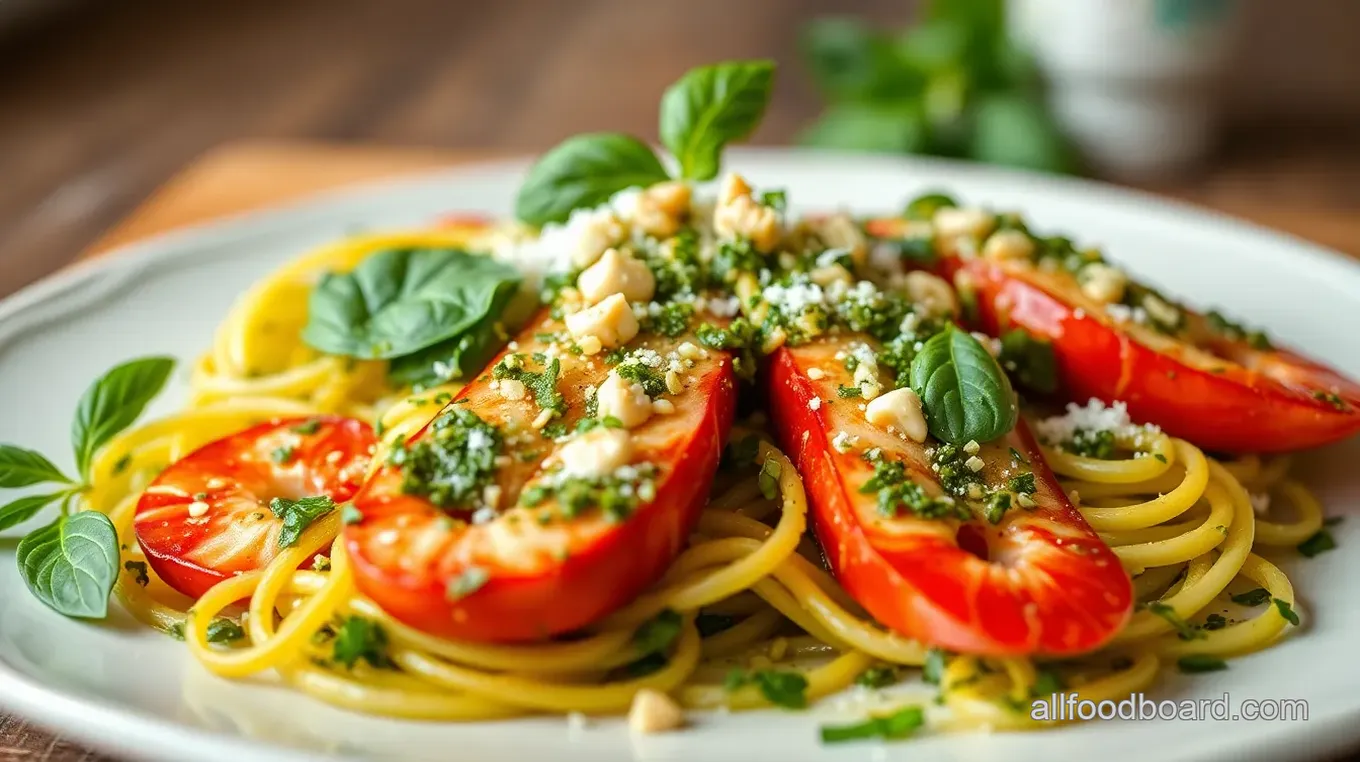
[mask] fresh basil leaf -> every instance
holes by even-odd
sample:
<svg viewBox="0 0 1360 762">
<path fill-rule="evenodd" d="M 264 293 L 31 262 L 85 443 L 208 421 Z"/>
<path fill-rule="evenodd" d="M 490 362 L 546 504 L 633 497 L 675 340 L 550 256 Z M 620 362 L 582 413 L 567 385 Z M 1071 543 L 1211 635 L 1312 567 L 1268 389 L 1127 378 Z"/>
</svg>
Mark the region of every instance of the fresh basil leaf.
<svg viewBox="0 0 1360 762">
<path fill-rule="evenodd" d="M 901 48 L 889 36 L 873 30 L 862 20 L 845 17 L 829 17 L 812 20 L 801 33 L 800 46 L 813 80 L 828 98 L 835 101 L 888 102 L 910 97 L 919 97 L 924 87 L 924 78 L 901 59 Z"/>
<path fill-rule="evenodd" d="M 388 651 L 388 639 L 386 633 L 378 623 L 356 616 L 349 616 L 338 625 L 332 647 L 332 657 L 335 662 L 351 669 L 361 659 L 376 668 L 385 668 L 393 666 Z"/>
<path fill-rule="evenodd" d="M 496 330 L 496 323 L 500 321 L 506 297 L 500 306 L 493 306 L 487 317 L 455 338 L 445 340 L 420 351 L 390 360 L 387 379 L 395 386 L 410 386 L 416 388 L 427 388 L 453 380 L 470 378 L 485 366 L 505 342 L 501 333 Z"/>
<path fill-rule="evenodd" d="M 50 482 L 72 483 L 71 479 L 66 476 L 44 456 L 38 452 L 11 445 L 0 445 L 0 488 L 15 488 Z"/>
<path fill-rule="evenodd" d="M 873 717 L 860 723 L 838 726 L 824 725 L 819 729 L 822 743 L 835 743 L 876 738 L 891 740 L 905 738 L 909 736 L 925 724 L 924 710 L 918 706 L 909 706 L 885 716 Z"/>
<path fill-rule="evenodd" d="M 589 133 L 569 138 L 540 158 L 529 171 L 516 199 L 516 216 L 524 222 L 536 225 L 565 221 L 574 209 L 599 206 L 618 192 L 631 187 L 648 186 L 668 179 L 668 174 L 651 148 L 637 138 L 617 133 Z"/>
<path fill-rule="evenodd" d="M 929 431 L 937 440 L 961 446 L 971 440 L 986 442 L 1001 436 L 1015 427 L 1018 416 L 1016 396 L 1000 366 L 984 346 L 969 334 L 952 327 L 930 338 L 912 361 L 910 371 L 910 386 L 920 397 L 924 405 Z"/>
<path fill-rule="evenodd" d="M 28 495 L 0 507 L 0 531 L 10 528 L 36 515 L 42 508 L 63 497 L 66 493 L 53 493 L 41 495 Z"/>
<path fill-rule="evenodd" d="M 88 480 L 90 463 L 96 451 L 137 419 L 151 400 L 161 391 L 176 361 L 168 357 L 148 357 L 130 361 L 115 367 L 94 382 L 87 390 L 78 403 L 72 430 L 72 439 L 78 471 L 81 477 Z"/>
<path fill-rule="evenodd" d="M 324 495 L 317 495 L 294 500 L 278 497 L 272 499 L 269 504 L 270 511 L 284 523 L 278 539 L 279 548 L 289 548 L 296 545 L 302 534 L 315 520 L 335 509 L 336 505 L 331 497 Z"/>
<path fill-rule="evenodd" d="M 638 652 L 643 654 L 662 653 L 668 650 L 681 633 L 683 621 L 679 613 L 670 609 L 665 609 L 638 627 L 634 634 L 633 643 Z"/>
<path fill-rule="evenodd" d="M 116 530 L 107 515 L 92 510 L 58 518 L 51 524 L 34 531 L 22 539 L 17 548 L 17 558 L 21 574 L 31 592 L 46 605 L 58 612 L 71 617 L 98 619 L 106 616 L 110 592 L 118 573 L 119 552 Z"/>
<path fill-rule="evenodd" d="M 233 620 L 223 617 L 219 617 L 208 624 L 207 631 L 207 642 L 214 644 L 230 644 L 244 639 L 246 634 L 242 626 Z"/>
<path fill-rule="evenodd" d="M 985 96 L 978 101 L 972 115 L 973 132 L 969 152 L 971 158 L 983 162 L 1050 172 L 1067 172 L 1073 169 L 1074 163 L 1069 146 L 1041 101 L 1036 98 L 1016 93 L 998 93 Z"/>
<path fill-rule="evenodd" d="M 367 359 L 389 359 L 414 353 L 448 339 L 458 337 L 486 318 L 516 288 L 521 276 L 515 268 L 489 257 L 454 249 L 393 249 L 370 256 L 351 272 L 326 274 L 310 295 L 308 320 L 301 337 L 310 346 L 324 353 Z"/>
<path fill-rule="evenodd" d="M 849 102 L 831 106 L 814 123 L 799 134 L 798 142 L 812 147 L 874 152 L 913 153 L 924 151 L 928 143 L 929 134 L 923 109 L 917 100 L 890 104 Z"/>
<path fill-rule="evenodd" d="M 700 181 L 710 180 L 719 173 L 722 150 L 727 143 L 746 138 L 757 128 L 768 105 L 774 78 L 774 64 L 770 60 L 725 62 L 692 69 L 663 94 L 660 110 L 660 138 L 679 163 L 682 177 Z"/>
</svg>

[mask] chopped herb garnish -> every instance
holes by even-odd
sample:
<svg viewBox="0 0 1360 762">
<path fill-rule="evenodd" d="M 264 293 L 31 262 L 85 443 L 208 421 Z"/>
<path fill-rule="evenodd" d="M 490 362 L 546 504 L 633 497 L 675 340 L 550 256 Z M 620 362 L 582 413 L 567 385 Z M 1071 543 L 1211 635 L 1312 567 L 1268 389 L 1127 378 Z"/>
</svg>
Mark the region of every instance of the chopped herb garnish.
<svg viewBox="0 0 1360 762">
<path fill-rule="evenodd" d="M 1103 460 L 1109 460 L 1115 458 L 1116 448 L 1115 434 L 1111 431 L 1107 430 L 1078 429 L 1067 439 L 1060 443 L 1061 449 L 1074 455 Z"/>
<path fill-rule="evenodd" d="M 530 372 L 525 367 L 526 363 L 523 354 L 511 353 L 502 358 L 492 369 L 492 378 L 499 380 L 509 379 L 519 381 L 531 392 L 538 407 L 543 410 L 550 410 L 563 415 L 566 411 L 566 400 L 558 389 L 558 383 L 561 370 L 561 362 L 557 357 L 549 358 L 541 354 L 536 354 L 533 359 L 545 368 L 539 372 Z"/>
<path fill-rule="evenodd" d="M 1000 523 L 1006 513 L 1011 507 L 1012 500 L 1010 492 L 995 492 L 987 496 L 984 506 L 984 516 L 988 522 L 994 525 Z"/>
<path fill-rule="evenodd" d="M 689 331 L 695 310 L 691 304 L 677 301 L 664 304 L 655 314 L 649 314 L 641 326 L 642 332 L 655 333 L 670 338 L 678 337 Z"/>
<path fill-rule="evenodd" d="M 277 448 L 272 451 L 270 457 L 273 462 L 281 465 L 286 464 L 293 459 L 296 451 L 295 447 L 291 445 L 285 445 Z"/>
<path fill-rule="evenodd" d="M 1160 601 L 1151 602 L 1147 607 L 1150 612 L 1165 619 L 1177 632 L 1180 639 L 1185 640 L 1201 639 L 1206 637 L 1204 633 L 1190 625 L 1175 612 L 1174 608 Z"/>
<path fill-rule="evenodd" d="M 350 669 L 361 659 L 376 668 L 385 668 L 393 666 L 387 652 L 388 641 L 385 631 L 376 622 L 356 616 L 348 616 L 335 627 L 335 633 L 332 645 L 332 657 L 334 662 Z"/>
<path fill-rule="evenodd" d="M 1228 624 L 1228 620 L 1222 615 L 1215 613 L 1211 613 L 1205 617 L 1205 622 L 1201 625 L 1201 629 L 1209 631 L 1219 630 L 1225 628 Z"/>
<path fill-rule="evenodd" d="M 753 467 L 759 451 L 760 439 L 758 435 L 750 434 L 739 439 L 735 439 L 730 441 L 724 451 L 722 465 L 724 469 L 739 470 Z"/>
<path fill-rule="evenodd" d="M 1300 626 L 1300 619 L 1298 615 L 1292 608 L 1289 602 L 1279 598 L 1274 598 L 1273 601 L 1277 610 L 1286 621 L 1295 626 Z"/>
<path fill-rule="evenodd" d="M 776 670 L 760 670 L 749 672 L 738 669 L 729 672 L 724 684 L 729 692 L 747 685 L 754 685 L 771 704 L 787 708 L 798 709 L 805 708 L 807 703 L 806 692 L 808 681 L 802 673 Z"/>
<path fill-rule="evenodd" d="M 242 640 L 246 637 L 244 629 L 236 622 L 226 618 L 218 618 L 209 623 L 207 630 L 207 642 L 215 644 L 227 644 Z"/>
<path fill-rule="evenodd" d="M 1193 674 L 1227 670 L 1229 665 L 1222 659 L 1208 654 L 1190 654 L 1179 658 L 1177 664 L 1180 671 L 1186 674 Z"/>
<path fill-rule="evenodd" d="M 769 500 L 775 499 L 779 493 L 779 481 L 782 471 L 782 465 L 773 458 L 768 458 L 762 463 L 758 478 L 758 485 L 763 496 Z"/>
<path fill-rule="evenodd" d="M 1022 329 L 1013 329 L 1000 336 L 1001 348 L 999 362 L 1020 386 L 1044 394 L 1050 394 L 1058 390 L 1057 365 L 1052 343 L 1032 336 Z"/>
<path fill-rule="evenodd" d="M 283 522 L 278 541 L 279 548 L 288 548 L 296 545 L 302 534 L 315 520 L 335 509 L 335 502 L 326 494 L 292 500 L 278 497 L 272 499 L 269 504 L 270 511 Z"/>
<path fill-rule="evenodd" d="M 841 398 L 859 398 L 863 396 L 861 388 L 857 386 L 846 386 L 842 385 L 837 388 L 837 395 Z"/>
<path fill-rule="evenodd" d="M 683 624 L 682 616 L 676 611 L 665 609 L 652 618 L 643 623 L 634 633 L 633 644 L 640 654 L 665 653 L 680 635 Z"/>
<path fill-rule="evenodd" d="M 884 458 L 880 453 L 869 460 L 874 464 L 874 474 L 858 488 L 861 494 L 876 494 L 878 510 L 884 516 L 898 516 L 904 510 L 923 518 L 946 518 L 951 517 L 965 519 L 969 517 L 965 508 L 949 497 L 930 497 L 921 486 L 909 479 L 903 462 Z"/>
<path fill-rule="evenodd" d="M 574 517 L 591 508 L 598 508 L 609 521 L 620 521 L 629 516 L 641 501 L 651 501 L 655 496 L 655 466 L 645 463 L 625 467 L 611 474 L 600 476 L 568 476 L 552 475 L 525 489 L 520 495 L 520 505 L 533 507 L 553 498 L 565 517 Z M 546 521 L 546 514 L 542 514 L 539 519 Z"/>
<path fill-rule="evenodd" d="M 887 666 L 866 668 L 855 680 L 855 684 L 869 688 L 880 688 L 895 684 L 901 679 L 897 667 Z"/>
<path fill-rule="evenodd" d="M 1346 401 L 1336 393 L 1322 390 L 1313 390 L 1312 397 L 1317 400 L 1325 403 L 1340 411 L 1345 411 L 1347 408 Z"/>
<path fill-rule="evenodd" d="M 1330 531 L 1324 527 L 1302 542 L 1297 547 L 1297 551 L 1305 557 L 1312 558 L 1320 554 L 1337 548 L 1336 540 Z"/>
<path fill-rule="evenodd" d="M 1034 494 L 1037 488 L 1035 476 L 1033 472 L 1026 472 L 1014 476 L 1007 480 L 1006 485 L 1007 489 L 1018 494 Z"/>
<path fill-rule="evenodd" d="M 358 508 L 351 504 L 346 504 L 341 511 L 341 517 L 342 523 L 347 525 L 360 523 L 364 520 L 364 515 Z"/>
<path fill-rule="evenodd" d="M 146 587 L 149 583 L 149 571 L 147 563 L 143 561 L 125 561 L 123 567 L 126 571 L 134 575 L 134 582 L 142 587 Z"/>
<path fill-rule="evenodd" d="M 317 418 L 313 418 L 291 427 L 291 431 L 303 435 L 312 435 L 317 433 L 322 423 L 321 419 Z"/>
<path fill-rule="evenodd" d="M 1242 606 L 1253 607 L 1259 606 L 1272 599 L 1269 591 L 1263 588 L 1257 588 L 1246 592 L 1231 596 L 1231 601 Z"/>
<path fill-rule="evenodd" d="M 1013 463 L 1023 465 L 1029 465 L 1029 461 L 1023 454 L 1013 447 L 1010 450 L 1010 455 Z"/>
<path fill-rule="evenodd" d="M 939 685 L 942 679 L 948 656 L 946 651 L 936 648 L 932 648 L 927 651 L 922 670 L 922 680 L 928 684 Z"/>
<path fill-rule="evenodd" d="M 1210 310 L 1205 316 L 1209 329 L 1230 340 L 1237 341 L 1244 341 L 1254 349 L 1268 351 L 1273 348 L 1269 339 L 1263 331 L 1244 327 L 1241 323 L 1232 320 L 1216 310 Z"/>
<path fill-rule="evenodd" d="M 654 399 L 663 395 L 667 392 L 667 386 L 663 374 L 639 362 L 633 361 L 626 361 L 615 367 L 615 371 L 622 379 L 641 385 L 648 396 Z"/>
<path fill-rule="evenodd" d="M 836 743 L 877 738 L 893 740 L 909 737 L 926 722 L 924 712 L 920 706 L 909 706 L 888 715 L 871 718 L 863 722 L 850 725 L 833 726 L 825 725 L 820 727 L 820 735 L 822 743 Z"/>
<path fill-rule="evenodd" d="M 498 429 L 464 408 L 455 407 L 446 410 L 436 417 L 423 439 L 393 449 L 387 461 L 402 471 L 402 492 L 423 497 L 440 508 L 467 507 L 482 491 L 497 471 L 496 460 L 502 449 L 503 437 Z"/>
</svg>

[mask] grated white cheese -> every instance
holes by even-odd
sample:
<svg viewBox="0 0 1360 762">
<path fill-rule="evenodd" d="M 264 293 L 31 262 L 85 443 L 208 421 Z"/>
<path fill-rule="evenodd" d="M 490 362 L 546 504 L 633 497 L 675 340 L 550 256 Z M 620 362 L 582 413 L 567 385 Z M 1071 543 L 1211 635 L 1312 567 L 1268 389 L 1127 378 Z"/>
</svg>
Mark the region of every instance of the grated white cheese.
<svg viewBox="0 0 1360 762">
<path fill-rule="evenodd" d="M 1150 424 L 1140 425 L 1134 424 L 1129 416 L 1126 403 L 1119 401 L 1107 406 L 1100 400 L 1091 398 L 1084 407 L 1068 402 L 1065 414 L 1040 420 L 1035 425 L 1035 430 L 1041 439 L 1053 446 L 1070 439 L 1079 431 L 1109 431 L 1120 439 L 1133 442 L 1135 446 L 1142 446 L 1149 437 L 1160 433 L 1160 428 Z"/>
<path fill-rule="evenodd" d="M 1105 306 L 1105 311 L 1114 321 L 1122 323 L 1128 323 L 1145 324 L 1147 321 L 1147 312 L 1141 307 L 1137 307 L 1131 308 L 1126 305 L 1119 303 L 1110 303 Z"/>
<path fill-rule="evenodd" d="M 1254 513 L 1258 516 L 1264 516 L 1268 513 L 1271 502 L 1271 495 L 1267 493 L 1250 493 L 1249 497 Z"/>
<path fill-rule="evenodd" d="M 833 448 L 843 454 L 848 452 L 853 448 L 858 445 L 859 436 L 851 435 L 844 431 L 840 431 L 833 437 L 832 444 Z"/>
<path fill-rule="evenodd" d="M 822 400 L 818 397 L 814 397 L 809 401 L 808 405 L 809 409 L 813 411 L 817 411 L 821 408 L 822 404 Z"/>
</svg>

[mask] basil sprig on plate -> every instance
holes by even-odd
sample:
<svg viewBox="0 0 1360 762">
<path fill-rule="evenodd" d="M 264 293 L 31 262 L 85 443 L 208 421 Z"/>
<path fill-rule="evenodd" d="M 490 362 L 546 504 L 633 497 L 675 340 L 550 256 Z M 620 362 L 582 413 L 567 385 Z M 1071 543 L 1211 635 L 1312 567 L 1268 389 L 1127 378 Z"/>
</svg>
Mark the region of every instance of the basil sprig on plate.
<svg viewBox="0 0 1360 762">
<path fill-rule="evenodd" d="M 930 434 L 943 442 L 962 446 L 969 441 L 985 442 L 1005 434 L 1015 426 L 1018 416 L 1018 405 L 1015 393 L 1001 367 L 986 348 L 971 335 L 952 326 L 928 339 L 910 365 L 910 385 L 923 402 Z"/>
<path fill-rule="evenodd" d="M 661 102 L 660 138 L 677 160 L 683 178 L 704 181 L 717 177 L 722 151 L 726 143 L 747 138 L 759 124 L 768 104 L 773 84 L 774 68 L 770 61 L 728 62 L 693 69 L 666 91 Z"/>
<path fill-rule="evenodd" d="M 660 124 L 661 142 L 674 154 L 682 179 L 711 180 L 719 171 L 721 153 L 726 144 L 747 137 L 759 123 L 768 104 L 773 82 L 774 64 L 768 61 L 732 61 L 693 69 L 668 89 L 661 102 Z M 516 200 L 516 217 L 532 225 L 566 221 L 574 209 L 598 206 L 620 191 L 633 187 L 644 187 L 670 178 L 654 150 L 636 137 L 618 133 L 593 133 L 571 137 L 542 156 L 530 170 Z"/>
<path fill-rule="evenodd" d="M 97 451 L 134 422 L 163 387 L 175 363 L 169 357 L 148 357 L 124 363 L 108 371 L 88 388 L 78 404 L 72 429 L 72 442 L 79 481 L 68 476 L 42 454 L 13 445 L 0 445 L 0 487 L 12 488 L 46 484 L 61 484 L 59 491 L 22 497 L 0 508 L 0 530 L 8 529 L 35 516 L 46 506 L 60 501 L 62 514 L 52 523 L 28 533 L 20 542 L 16 551 L 21 574 L 31 592 L 44 603 L 65 616 L 102 619 L 107 613 L 108 597 L 119 571 L 119 550 L 116 530 L 107 515 L 92 511 L 70 513 L 71 502 L 90 489 L 91 463 Z"/>
</svg>

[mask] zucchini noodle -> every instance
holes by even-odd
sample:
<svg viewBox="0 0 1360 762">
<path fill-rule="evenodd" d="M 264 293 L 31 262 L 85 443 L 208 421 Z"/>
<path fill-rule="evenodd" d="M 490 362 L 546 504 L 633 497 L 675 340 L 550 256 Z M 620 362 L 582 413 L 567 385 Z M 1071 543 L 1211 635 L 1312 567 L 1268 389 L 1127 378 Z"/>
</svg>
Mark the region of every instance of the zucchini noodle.
<svg viewBox="0 0 1360 762">
<path fill-rule="evenodd" d="M 539 713 L 625 713 L 639 688 L 667 691 L 685 707 L 747 709 L 771 705 L 756 685 L 725 688 L 723 676 L 734 667 L 800 669 L 807 679 L 806 698 L 815 699 L 848 689 L 866 668 L 881 664 L 921 667 L 929 649 L 874 624 L 824 569 L 808 535 L 809 510 L 804 485 L 789 459 L 763 438 L 756 460 L 780 465 L 778 499 L 765 499 L 755 473 L 721 475 L 689 545 L 654 588 L 575 638 L 525 646 L 448 641 L 407 627 L 357 592 L 341 537 L 339 511 L 316 521 L 266 568 L 224 580 L 196 602 L 179 595 L 154 576 L 139 585 L 131 568 L 122 572 L 115 589 L 123 605 L 142 622 L 183 637 L 194 657 L 211 673 L 234 678 L 271 672 L 296 689 L 337 706 L 380 715 L 429 720 L 487 720 Z M 1052 450 L 1043 453 L 1091 524 L 1133 575 L 1140 605 L 1124 631 L 1103 651 L 1060 663 L 955 655 L 938 676 L 949 727 L 1035 727 L 1027 709 L 1042 671 L 1052 671 L 1084 699 L 1118 699 L 1152 685 L 1163 667 L 1186 655 L 1236 656 L 1269 646 L 1281 637 L 1287 624 L 1278 605 L 1245 610 L 1227 601 L 1235 593 L 1259 586 L 1291 607 L 1296 603 L 1288 577 L 1260 553 L 1296 545 L 1321 528 L 1322 508 L 1310 492 L 1287 475 L 1287 460 L 1218 462 L 1187 442 L 1160 434 L 1137 455 L 1101 461 Z M 322 356 L 301 342 L 308 292 L 320 271 L 349 269 L 375 250 L 395 246 L 435 246 L 466 243 L 468 231 L 453 229 L 366 236 L 325 247 L 284 267 L 242 296 L 193 370 L 191 404 L 176 414 L 123 433 L 98 455 L 84 508 L 107 512 L 118 529 L 125 563 L 144 559 L 131 529 L 138 494 L 160 469 L 200 445 L 270 418 L 334 412 L 378 424 L 384 438 L 374 462 L 438 413 L 440 392 L 457 393 L 458 383 L 413 394 L 387 386 L 385 364 Z M 380 625 L 388 641 L 391 669 L 358 663 L 350 670 L 329 661 L 316 635 L 343 616 L 361 616 Z M 667 608 L 680 614 L 680 632 L 655 672 L 630 675 L 626 667 L 643 657 L 633 635 L 640 625 Z M 229 649 L 209 642 L 208 625 L 223 615 L 241 620 L 246 639 Z M 1211 613 L 1225 617 L 1220 627 L 1198 629 L 1190 640 L 1179 637 L 1173 619 L 1201 625 Z M 699 623 L 704 616 L 727 617 L 732 625 L 702 637 Z M 1250 494 L 1270 494 L 1277 509 L 1258 519 Z M 330 554 L 328 571 L 298 567 L 319 551 Z"/>
</svg>

